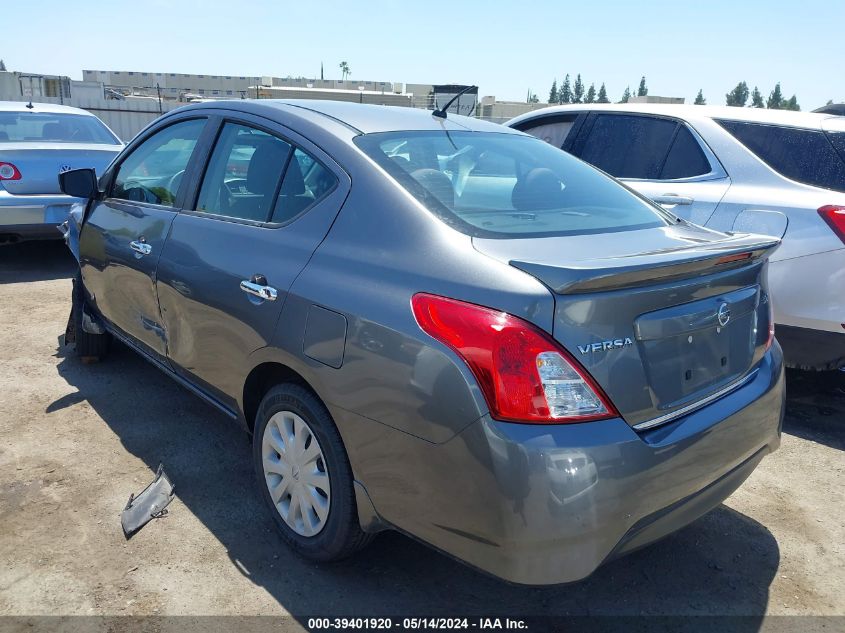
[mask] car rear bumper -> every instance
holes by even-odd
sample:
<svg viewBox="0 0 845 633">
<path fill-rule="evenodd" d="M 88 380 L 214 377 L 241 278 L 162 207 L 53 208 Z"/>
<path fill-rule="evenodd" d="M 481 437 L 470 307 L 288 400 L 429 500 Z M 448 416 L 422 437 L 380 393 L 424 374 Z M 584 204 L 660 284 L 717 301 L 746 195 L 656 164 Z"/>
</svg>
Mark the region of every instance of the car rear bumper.
<svg viewBox="0 0 845 633">
<path fill-rule="evenodd" d="M 845 247 L 834 250 L 773 262 L 769 265 L 769 281 L 776 325 L 776 336 L 782 345 L 787 366 L 805 369 L 835 369 L 845 364 L 845 294 L 842 290 L 845 284 Z"/>
<path fill-rule="evenodd" d="M 841 328 L 839 332 L 834 332 L 784 325 L 776 325 L 776 336 L 783 349 L 787 366 L 802 369 L 834 370 L 845 367 L 845 325 L 840 324 Z M 845 322 L 845 315 L 843 315 L 843 322 Z"/>
<path fill-rule="evenodd" d="M 11 237 L 18 239 L 61 239 L 61 234 L 56 227 L 67 219 L 72 205 L 80 201 L 79 199 L 59 194 L 53 195 L 16 195 L 0 190 L 0 236 L 5 236 L 7 240 Z"/>
<path fill-rule="evenodd" d="M 503 424 L 486 416 L 444 444 L 423 446 L 421 441 L 393 443 L 395 470 L 387 473 L 384 461 L 362 465 L 353 455 L 353 470 L 368 492 L 376 512 L 386 522 L 479 569 L 515 583 L 541 585 L 579 581 L 592 573 L 603 562 L 660 538 L 680 528 L 715 507 L 745 480 L 763 456 L 779 446 L 785 394 L 781 351 L 776 343 L 763 359 L 754 379 L 717 401 L 674 422 L 638 434 L 621 419 L 570 425 Z"/>
</svg>

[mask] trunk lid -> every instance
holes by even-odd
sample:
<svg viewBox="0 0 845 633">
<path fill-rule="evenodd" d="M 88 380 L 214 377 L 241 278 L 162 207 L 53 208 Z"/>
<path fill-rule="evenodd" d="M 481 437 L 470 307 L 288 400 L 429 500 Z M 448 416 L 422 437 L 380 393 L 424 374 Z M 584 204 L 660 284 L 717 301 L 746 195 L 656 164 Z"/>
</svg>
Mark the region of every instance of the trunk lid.
<svg viewBox="0 0 845 633">
<path fill-rule="evenodd" d="M 27 143 L 0 143 L 0 162 L 8 162 L 14 164 L 21 173 L 21 180 L 4 180 L 0 185 L 8 192 L 16 195 L 33 194 L 61 194 L 58 183 L 58 174 L 63 170 L 82 168 L 94 168 L 99 176 L 123 147 L 118 145 L 60 143 Z"/>
<path fill-rule="evenodd" d="M 711 397 L 748 375 L 763 355 L 768 336 L 769 310 L 765 274 L 767 258 L 780 242 L 775 238 L 744 234 L 724 234 L 686 223 L 667 227 L 593 235 L 524 239 L 472 239 L 477 250 L 533 275 L 553 291 L 556 303 L 553 335 L 591 374 L 631 426 L 644 425 Z"/>
</svg>

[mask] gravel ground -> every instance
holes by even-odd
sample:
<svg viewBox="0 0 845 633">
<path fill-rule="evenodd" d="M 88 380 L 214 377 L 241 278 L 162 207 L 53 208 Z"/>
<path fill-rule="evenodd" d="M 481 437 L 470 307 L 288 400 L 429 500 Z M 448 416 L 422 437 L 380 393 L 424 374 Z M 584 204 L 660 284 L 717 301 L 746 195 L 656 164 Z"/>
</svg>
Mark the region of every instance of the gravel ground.
<svg viewBox="0 0 845 633">
<path fill-rule="evenodd" d="M 99 615 L 332 614 L 484 615 L 591 614 L 746 615 L 845 614 L 845 374 L 788 373 L 788 410 L 781 450 L 768 457 L 739 491 L 701 520 L 657 544 L 604 566 L 583 583 L 555 588 L 514 587 L 482 575 L 403 536 L 386 532 L 354 559 L 335 565 L 312 565 L 287 552 L 276 534 L 254 486 L 248 439 L 235 425 L 126 349 L 120 348 L 102 364 L 83 365 L 60 344 L 68 312 L 73 262 L 61 244 L 30 244 L 0 247 L 0 523 L 0 615 Z M 177 488 L 168 517 L 152 522 L 128 542 L 124 539 L 118 517 L 131 491 L 139 492 L 150 480 L 161 462 Z"/>
</svg>

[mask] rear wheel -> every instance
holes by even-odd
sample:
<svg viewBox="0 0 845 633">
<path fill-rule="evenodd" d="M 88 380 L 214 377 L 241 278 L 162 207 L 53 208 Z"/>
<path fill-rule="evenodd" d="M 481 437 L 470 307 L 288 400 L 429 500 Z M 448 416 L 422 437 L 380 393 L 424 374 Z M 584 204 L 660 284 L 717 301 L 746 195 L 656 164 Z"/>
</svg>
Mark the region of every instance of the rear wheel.
<svg viewBox="0 0 845 633">
<path fill-rule="evenodd" d="M 267 504 L 285 542 L 299 554 L 316 561 L 329 561 L 343 559 L 363 548 L 372 538 L 361 530 L 357 513 L 351 468 L 339 434 L 326 407 L 309 389 L 297 384 L 282 384 L 273 388 L 266 394 L 259 407 L 253 438 L 253 456 L 262 496 Z"/>
<path fill-rule="evenodd" d="M 110 348 L 111 336 L 107 333 L 98 334 L 86 332 L 83 325 L 85 294 L 81 275 L 78 271 L 73 280 L 72 303 L 71 314 L 65 338 L 66 342 L 73 342 L 75 354 L 85 361 L 96 361 L 106 356 Z"/>
</svg>

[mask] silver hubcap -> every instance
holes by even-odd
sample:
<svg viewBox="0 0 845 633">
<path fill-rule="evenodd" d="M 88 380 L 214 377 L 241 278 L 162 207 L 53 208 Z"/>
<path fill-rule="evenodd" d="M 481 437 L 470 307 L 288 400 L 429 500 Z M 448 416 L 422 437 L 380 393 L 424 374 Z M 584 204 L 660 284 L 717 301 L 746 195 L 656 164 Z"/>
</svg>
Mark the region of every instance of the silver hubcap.
<svg viewBox="0 0 845 633">
<path fill-rule="evenodd" d="M 329 513 L 331 497 L 329 477 L 324 455 L 317 439 L 305 421 L 294 412 L 282 411 L 273 415 L 265 428 L 262 441 L 262 459 L 265 481 L 275 507 L 286 524 L 298 534 L 308 537 L 318 534 L 324 527 Z"/>
</svg>

